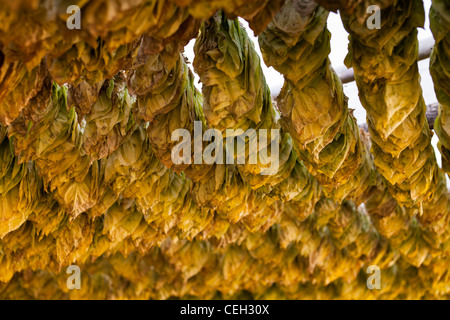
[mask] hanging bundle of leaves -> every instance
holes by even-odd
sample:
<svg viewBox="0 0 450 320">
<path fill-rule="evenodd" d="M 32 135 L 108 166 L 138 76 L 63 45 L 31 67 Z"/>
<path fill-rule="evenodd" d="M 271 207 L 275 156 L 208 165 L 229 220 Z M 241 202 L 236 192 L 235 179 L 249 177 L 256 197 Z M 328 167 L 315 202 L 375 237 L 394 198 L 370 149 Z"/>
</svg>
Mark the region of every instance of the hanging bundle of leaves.
<svg viewBox="0 0 450 320">
<path fill-rule="evenodd" d="M 169 1 L 163 0 L 141 1 L 112 1 L 94 0 L 82 6 L 82 21 L 83 27 L 80 31 L 80 39 L 74 42 L 72 47 L 58 50 L 54 53 L 50 52 L 47 61 L 49 71 L 55 81 L 59 84 L 70 82 L 77 84 L 81 81 L 86 81 L 91 84 L 110 78 L 122 70 L 134 68 L 145 62 L 147 54 L 156 54 L 163 50 L 179 51 L 190 39 L 196 35 L 199 25 L 199 21 L 190 16 L 187 10 L 181 8 Z"/>
<path fill-rule="evenodd" d="M 0 127 L 0 209 L 0 239 L 10 232 L 15 230 L 21 226 L 33 212 L 39 200 L 41 194 L 42 182 L 39 178 L 33 164 L 19 164 L 17 159 L 14 155 L 14 149 L 12 143 L 6 136 L 6 127 Z"/>
<path fill-rule="evenodd" d="M 74 107 L 76 112 L 78 116 L 78 121 L 80 122 L 84 119 L 86 115 L 90 113 L 92 107 L 97 100 L 100 94 L 100 90 L 103 88 L 105 81 L 101 81 L 92 85 L 84 81 L 82 81 L 76 86 L 72 84 L 67 84 L 68 90 L 67 104 L 68 108 Z"/>
<path fill-rule="evenodd" d="M 360 138 L 355 118 L 348 112 L 347 99 L 344 95 L 341 82 L 332 68 L 328 56 L 330 49 L 330 34 L 326 28 L 328 12 L 313 2 L 292 0 L 287 2 L 268 27 L 260 36 L 259 40 L 264 59 L 268 66 L 272 66 L 285 76 L 285 84 L 276 102 L 281 113 L 283 126 L 292 136 L 297 145 L 300 158 L 305 161 L 307 168 L 325 188 L 326 194 L 341 202 L 345 197 L 364 199 L 364 196 L 373 183 L 374 170 L 368 151 Z"/>
<path fill-rule="evenodd" d="M 237 20 L 228 20 L 222 12 L 219 12 L 202 25 L 200 34 L 196 41 L 194 48 L 195 55 L 194 64 L 195 71 L 199 74 L 202 85 L 202 91 L 204 99 L 203 110 L 206 120 L 210 126 L 223 132 L 227 129 L 241 129 L 245 131 L 250 128 L 256 128 L 269 111 L 267 107 L 263 109 L 263 99 L 265 84 L 264 76 L 259 63 L 259 59 L 253 45 L 248 36 Z"/>
<path fill-rule="evenodd" d="M 30 71 L 26 68 L 25 64 L 19 61 L 8 63 L 4 60 L 3 54 L 0 50 L 0 123 L 7 126 L 11 124 L 19 115 L 21 111 L 28 103 L 41 89 L 44 84 L 44 81 L 47 75 L 47 71 L 44 64 L 42 63 Z"/>
<path fill-rule="evenodd" d="M 143 128 L 139 128 L 132 135 L 128 141 L 123 144 L 114 152 L 104 160 L 105 166 L 105 182 L 109 184 L 115 193 L 126 198 L 136 198 L 136 204 L 138 209 L 144 216 L 146 222 L 157 230 L 161 230 L 165 234 L 179 230 L 187 237 L 192 238 L 205 228 L 212 217 L 208 208 L 199 208 L 188 193 L 191 182 L 182 174 L 177 174 L 162 164 L 152 151 L 149 140 Z"/>
<path fill-rule="evenodd" d="M 66 12 L 68 6 L 66 1 L 56 0 L 45 0 L 41 1 L 28 0 L 19 2 L 3 1 L 0 7 L 0 19 L 2 23 L 0 27 L 0 46 L 5 58 L 6 63 L 22 62 L 29 71 L 38 66 L 44 58 L 50 52 L 60 54 L 69 49 L 72 45 L 79 37 L 79 33 L 69 31 L 66 25 L 66 20 L 69 16 Z M 73 1 L 72 4 L 79 5 L 81 1 Z"/>
<path fill-rule="evenodd" d="M 44 186 L 54 193 L 55 198 L 75 217 L 91 207 L 96 203 L 101 192 L 98 163 L 94 161 L 91 166 L 90 158 L 81 154 L 82 141 L 82 134 L 77 120 L 77 116 L 74 109 L 67 110 L 67 88 L 48 83 L 35 98 L 31 100 L 18 118 L 10 128 L 9 134 L 14 137 L 14 147 L 20 163 L 32 160 L 36 163 L 44 182 Z"/>
<path fill-rule="evenodd" d="M 383 268 L 392 266 L 398 258 L 398 253 L 393 246 L 380 235 L 371 222 L 368 215 L 362 210 L 357 208 L 353 202 L 345 200 L 342 205 L 338 205 L 329 199 L 323 199 L 316 207 L 317 223 L 320 227 L 324 226 L 329 233 L 335 244 L 340 250 L 346 248 L 347 252 L 356 259 L 364 261 L 368 264 L 374 264 Z M 371 261 L 365 261 L 366 258 Z"/>
<path fill-rule="evenodd" d="M 33 211 L 31 215 L 28 217 L 28 221 L 31 221 L 36 233 L 36 237 L 41 240 L 45 237 L 53 234 L 69 220 L 66 212 L 60 204 L 56 201 L 51 193 L 46 193 L 42 192 L 39 201 Z"/>
<path fill-rule="evenodd" d="M 183 171 L 192 161 L 194 138 L 189 145 L 192 154 L 181 156 L 189 161 L 174 164 L 173 160 L 172 151 L 179 142 L 172 140 L 172 135 L 175 130 L 188 130 L 193 138 L 194 126 L 194 121 L 199 120 L 202 101 L 201 95 L 194 86 L 194 78 L 182 55 L 177 52 L 173 55 L 159 54 L 150 56 L 145 64 L 130 73 L 129 87 L 131 91 L 137 94 L 137 118 L 150 122 L 147 130 L 152 147 L 156 155 L 167 167 L 177 171 Z"/>
<path fill-rule="evenodd" d="M 412 206 L 428 200 L 435 191 L 435 183 L 438 172 L 433 150 L 430 141 L 430 133 L 425 116 L 426 107 L 421 92 L 417 63 L 417 28 L 423 25 L 424 18 L 423 5 L 418 1 L 398 1 L 381 12 L 381 29 L 370 29 L 356 18 L 343 15 L 344 26 L 350 34 L 350 52 L 346 59 L 347 67 L 353 67 L 361 101 L 367 113 L 370 134 L 372 141 L 372 151 L 377 168 L 387 181 L 392 194 L 401 205 Z"/>
<path fill-rule="evenodd" d="M 442 158 L 442 167 L 450 176 L 450 34 L 450 8 L 444 1 L 434 0 L 430 12 L 430 25 L 436 42 L 431 54 L 430 61 L 430 70 L 433 80 L 437 98 L 440 104 L 440 112 L 434 124 L 434 129 L 440 140 L 438 146 L 441 152 Z"/>
<path fill-rule="evenodd" d="M 130 43 L 124 44 L 111 53 L 106 46 L 103 40 L 99 38 L 93 46 L 84 41 L 78 42 L 61 55 L 53 57 L 51 56 L 47 57 L 47 64 L 48 70 L 54 81 L 61 85 L 65 83 L 72 83 L 76 86 L 83 81 L 85 81 L 92 85 L 105 79 L 110 79 L 121 70 L 127 69 L 131 68 L 138 54 L 140 40 L 136 40 Z"/>
<path fill-rule="evenodd" d="M 99 97 L 91 107 L 90 112 L 85 118 L 86 122 L 83 135 L 83 147 L 87 155 L 94 159 L 98 159 L 103 158 L 118 148 L 120 144 L 132 134 L 137 127 L 132 112 L 134 98 L 130 96 L 126 87 L 126 80 L 122 74 L 118 74 L 101 88 Z"/>
<path fill-rule="evenodd" d="M 14 274 L 26 270 L 48 270 L 53 273 L 59 272 L 55 252 L 56 252 L 55 239 L 52 237 L 44 237 L 41 239 L 37 239 L 33 231 L 33 225 L 27 221 L 17 229 L 7 234 L 2 240 L 0 244 L 2 252 L 0 260 L 0 267 L 1 271 L 0 281 L 5 282 L 10 281 Z M 20 256 L 16 254 L 20 252 Z"/>
<path fill-rule="evenodd" d="M 414 266 L 419 266 L 426 262 L 431 258 L 432 248 L 425 234 L 426 229 L 418 223 L 417 219 L 413 215 L 415 211 L 398 205 L 387 189 L 379 190 L 373 193 L 368 199 L 365 204 L 367 210 L 375 227 L 380 234 L 387 239 L 392 247 L 398 250 L 404 259 Z"/>
</svg>

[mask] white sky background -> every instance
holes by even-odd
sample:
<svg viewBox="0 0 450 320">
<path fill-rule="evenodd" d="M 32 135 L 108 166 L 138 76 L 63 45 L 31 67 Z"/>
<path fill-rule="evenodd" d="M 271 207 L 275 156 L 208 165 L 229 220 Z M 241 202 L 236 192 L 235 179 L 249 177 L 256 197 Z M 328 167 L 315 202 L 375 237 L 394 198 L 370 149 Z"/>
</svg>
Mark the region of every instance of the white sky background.
<svg viewBox="0 0 450 320">
<path fill-rule="evenodd" d="M 330 12 L 327 23 L 329 31 L 331 32 L 331 52 L 329 56 L 333 67 L 339 75 L 345 68 L 344 61 L 348 51 L 348 34 L 344 28 L 339 15 L 332 12 Z M 267 82 L 272 93 L 279 93 L 284 81 L 283 76 L 271 67 L 269 69 L 264 63 L 261 54 L 257 39 L 245 20 L 239 19 L 245 27 L 249 36 L 253 41 L 256 49 L 261 59 L 262 68 Z M 423 91 L 423 96 L 427 105 L 437 102 L 432 79 L 429 72 L 429 59 L 419 61 L 419 72 L 421 76 L 421 84 Z M 349 108 L 355 109 L 354 115 L 357 120 L 358 124 L 366 123 L 366 112 L 359 100 L 357 87 L 355 82 L 344 84 L 344 93 L 348 96 L 349 100 L 348 104 Z M 429 11 L 431 4 L 431 0 L 424 0 L 425 16 L 425 22 L 424 29 L 419 28 L 418 33 L 418 37 L 419 41 L 433 37 L 429 25 Z M 192 39 L 185 48 L 185 55 L 191 63 L 194 59 L 193 47 L 196 39 Z M 441 157 L 437 146 L 438 138 L 434 133 L 432 143 L 434 147 L 438 164 L 441 166 Z M 196 81 L 195 84 L 200 91 L 201 89 L 201 84 L 197 75 L 195 74 Z M 447 176 L 447 185 L 450 185 L 450 180 Z"/>
</svg>

